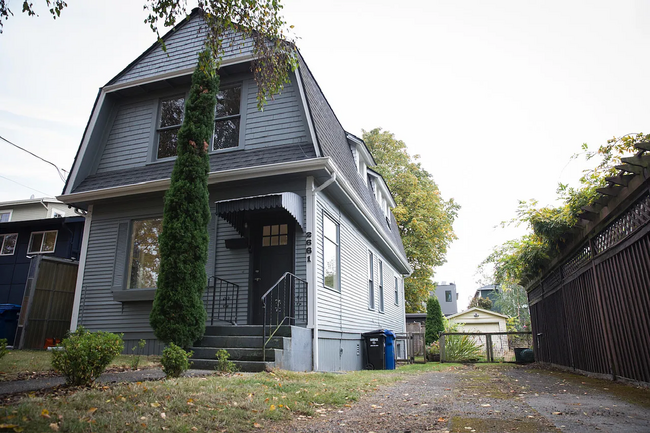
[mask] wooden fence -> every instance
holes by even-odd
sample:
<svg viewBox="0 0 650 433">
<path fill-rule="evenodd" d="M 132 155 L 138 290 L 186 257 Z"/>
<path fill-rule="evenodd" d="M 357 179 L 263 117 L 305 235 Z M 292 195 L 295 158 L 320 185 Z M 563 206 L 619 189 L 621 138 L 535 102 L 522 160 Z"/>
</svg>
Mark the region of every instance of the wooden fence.
<svg viewBox="0 0 650 433">
<path fill-rule="evenodd" d="M 528 293 L 535 347 L 536 360 L 570 367 L 579 370 L 625 378 L 636 381 L 650 382 L 650 224 L 650 194 L 645 180 L 639 193 L 630 197 L 624 208 L 613 221 L 601 225 L 592 232 L 573 253 L 559 263 L 528 289 Z"/>
</svg>

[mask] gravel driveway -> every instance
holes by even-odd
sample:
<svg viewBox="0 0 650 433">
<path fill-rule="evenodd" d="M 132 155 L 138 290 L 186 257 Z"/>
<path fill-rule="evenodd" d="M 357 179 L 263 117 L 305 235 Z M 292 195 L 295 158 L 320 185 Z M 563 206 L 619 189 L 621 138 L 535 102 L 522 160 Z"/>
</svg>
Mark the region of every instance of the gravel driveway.
<svg viewBox="0 0 650 433">
<path fill-rule="evenodd" d="M 315 417 L 302 417 L 281 426 L 274 426 L 268 432 L 389 432 L 411 433 L 433 431 L 475 433 L 532 432 L 605 432 L 650 433 L 650 390 L 631 387 L 616 383 L 591 379 L 571 374 L 506 364 L 500 365 L 479 365 L 458 367 L 451 370 L 406 376 L 404 381 L 382 389 L 343 410 L 319 408 Z"/>
</svg>

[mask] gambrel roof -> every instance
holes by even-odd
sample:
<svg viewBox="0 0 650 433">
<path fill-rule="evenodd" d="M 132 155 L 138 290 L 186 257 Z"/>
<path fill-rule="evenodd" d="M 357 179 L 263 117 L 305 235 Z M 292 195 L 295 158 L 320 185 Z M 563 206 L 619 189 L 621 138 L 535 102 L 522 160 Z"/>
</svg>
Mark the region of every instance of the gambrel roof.
<svg viewBox="0 0 650 433">
<path fill-rule="evenodd" d="M 202 51 L 206 28 L 199 13 L 194 12 L 163 37 L 167 47 L 166 54 L 156 42 L 101 89 L 61 198 L 67 203 L 79 204 L 102 198 L 119 197 L 144 191 L 163 191 L 167 189 L 174 163 L 172 159 L 146 163 L 146 151 L 133 152 L 133 160 L 140 158 L 144 163 L 133 164 L 120 168 L 101 169 L 99 161 L 105 151 L 107 127 L 115 118 L 115 109 L 123 100 L 140 96 L 166 88 L 189 87 L 190 78 L 196 64 L 198 51 Z M 286 172 L 295 167 L 297 171 L 319 170 L 324 175 L 338 173 L 336 182 L 368 221 L 367 226 L 388 242 L 406 272 L 410 272 L 396 221 L 391 213 L 386 217 L 368 184 L 357 170 L 350 148 L 349 136 L 340 123 L 300 53 L 298 53 L 299 66 L 283 93 L 284 97 L 290 96 L 304 118 L 305 130 L 301 140 L 294 139 L 279 143 L 262 144 L 239 151 L 221 152 L 210 155 L 210 182 L 223 181 L 225 175 L 254 167 L 261 173 L 263 168 L 283 167 Z M 231 35 L 226 43 L 220 75 L 247 74 L 252 57 L 251 41 L 247 41 L 236 35 Z M 271 102 L 259 116 L 274 116 Z M 282 118 L 278 116 L 276 127 L 282 127 Z M 258 116 L 257 112 L 248 117 Z M 247 101 L 249 106 L 255 102 Z"/>
</svg>

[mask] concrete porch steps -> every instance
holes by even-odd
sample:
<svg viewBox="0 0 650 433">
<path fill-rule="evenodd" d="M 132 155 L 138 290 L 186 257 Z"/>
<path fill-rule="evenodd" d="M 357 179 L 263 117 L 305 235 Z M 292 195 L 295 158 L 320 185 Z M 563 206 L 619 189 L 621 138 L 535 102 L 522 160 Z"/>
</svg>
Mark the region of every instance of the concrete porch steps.
<svg viewBox="0 0 650 433">
<path fill-rule="evenodd" d="M 291 326 L 281 327 L 267 345 L 265 362 L 263 356 L 263 327 L 259 325 L 227 325 L 225 326 L 207 326 L 205 336 L 191 348 L 194 353 L 191 359 L 192 363 L 192 368 L 213 370 L 217 365 L 216 354 L 219 349 L 226 349 L 230 355 L 230 361 L 234 362 L 239 371 L 252 372 L 258 372 L 275 367 L 276 357 L 281 356 L 285 343 L 291 339 Z"/>
</svg>

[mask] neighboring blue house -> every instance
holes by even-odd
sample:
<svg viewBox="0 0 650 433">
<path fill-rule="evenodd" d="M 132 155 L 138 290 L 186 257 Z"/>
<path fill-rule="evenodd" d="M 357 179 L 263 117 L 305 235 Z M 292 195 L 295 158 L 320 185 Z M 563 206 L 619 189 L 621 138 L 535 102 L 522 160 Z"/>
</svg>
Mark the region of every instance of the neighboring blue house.
<svg viewBox="0 0 650 433">
<path fill-rule="evenodd" d="M 380 328 L 405 331 L 403 278 L 411 272 L 391 209 L 395 203 L 381 176 L 370 168 L 376 164 L 363 141 L 343 129 L 302 57 L 290 83 L 261 111 L 257 111 L 256 85 L 250 72 L 251 44 L 232 36 L 220 68 L 221 85 L 216 114 L 214 139 L 211 144 L 209 184 L 211 211 L 209 258 L 205 268 L 211 281 L 205 299 L 209 318 L 206 336 L 195 348 L 195 366 L 208 366 L 217 348 L 227 348 L 243 369 L 261 369 L 270 364 L 292 370 L 352 370 L 364 367 L 362 333 Z M 205 32 L 201 17 L 195 12 L 164 37 L 168 51 L 164 54 L 157 42 L 100 90 L 61 201 L 89 210 L 71 326 L 122 333 L 128 345 L 145 338 L 149 352 L 161 351 L 148 322 L 155 289 L 159 259 L 157 241 L 163 209 L 163 199 L 174 163 L 176 134 L 182 122 L 184 102 Z M 284 317 L 294 326 L 283 328 L 261 351 L 263 327 L 265 314 Z"/>
<path fill-rule="evenodd" d="M 40 255 L 77 260 L 80 255 L 84 222 L 84 217 L 76 213 L 61 201 L 50 198 L 0 202 L 0 304 L 22 304 L 31 258 Z"/>
<path fill-rule="evenodd" d="M 491 284 L 489 285 L 485 285 L 476 290 L 474 297 L 483 298 L 487 298 L 491 300 L 492 304 L 491 310 L 499 313 L 501 312 L 500 308 L 495 304 L 498 298 L 498 294 L 501 290 L 501 286 L 497 284 Z"/>
</svg>

